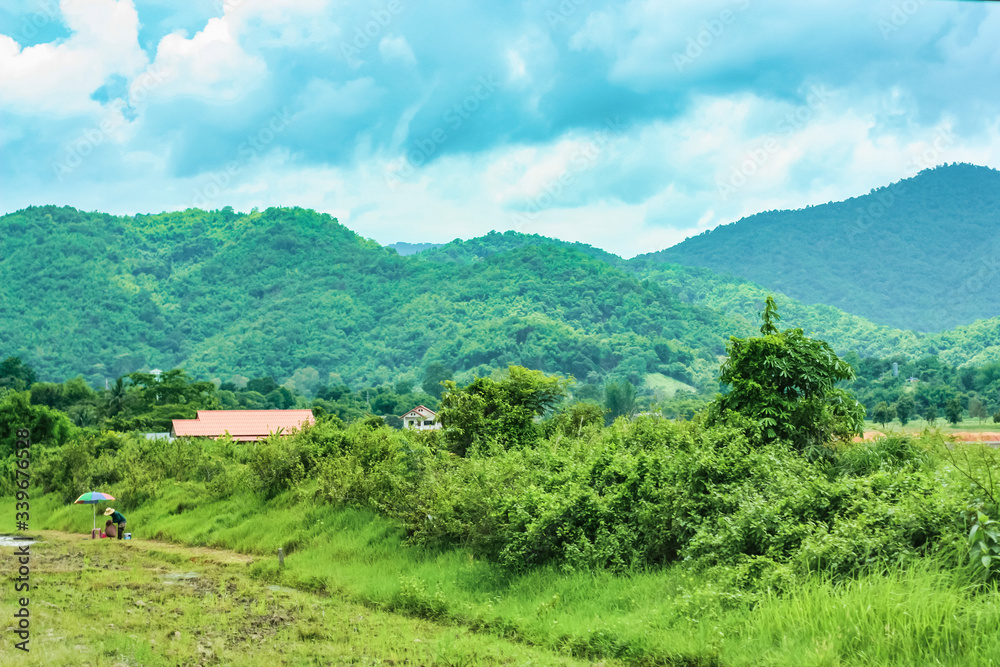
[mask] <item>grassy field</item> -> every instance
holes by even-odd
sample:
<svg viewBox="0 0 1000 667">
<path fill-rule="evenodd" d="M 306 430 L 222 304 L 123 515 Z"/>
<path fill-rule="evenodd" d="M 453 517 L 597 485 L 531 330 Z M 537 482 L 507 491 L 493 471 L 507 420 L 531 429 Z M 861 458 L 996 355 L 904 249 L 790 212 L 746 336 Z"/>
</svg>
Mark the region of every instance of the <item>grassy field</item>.
<svg viewBox="0 0 1000 667">
<path fill-rule="evenodd" d="M 5 631 L 0 642 L 0 664 L 45 666 L 210 665 L 272 666 L 277 665 L 570 665 L 591 663 L 460 627 L 378 610 L 334 596 L 305 592 L 269 583 L 250 574 L 254 558 L 226 551 L 182 547 L 147 541 L 92 540 L 80 534 L 45 532 L 31 548 L 31 635 L 28 654 L 14 648 L 15 636 Z M 16 570 L 12 547 L 0 548 L 0 567 L 5 574 Z M 0 612 L 8 620 L 16 610 L 14 595 L 3 595 Z"/>
<path fill-rule="evenodd" d="M 869 420 L 865 421 L 865 430 L 878 431 L 886 433 L 904 433 L 918 435 L 927 429 L 938 430 L 945 435 L 960 432 L 995 432 L 1000 433 L 1000 424 L 994 423 L 990 418 L 981 422 L 977 419 L 966 419 L 954 425 L 943 418 L 938 418 L 932 425 L 922 418 L 909 421 L 906 426 L 901 425 L 899 421 L 888 422 L 884 429 L 881 424 Z"/>
<path fill-rule="evenodd" d="M 659 373 L 650 373 L 645 376 L 645 386 L 653 391 L 657 399 L 660 400 L 673 397 L 678 391 L 686 391 L 695 393 L 696 389 L 692 386 L 675 379 Z"/>
<path fill-rule="evenodd" d="M 242 644 L 228 630 L 251 627 L 254 619 L 268 614 L 294 619 L 275 623 L 273 636 L 290 643 L 284 664 L 308 664 L 314 654 L 333 664 L 395 664 L 403 647 L 424 652 L 408 664 L 572 664 L 571 657 L 591 662 L 678 665 L 996 665 L 1000 650 L 1000 592 L 970 585 L 959 564 L 943 558 L 839 583 L 817 576 L 800 581 L 783 594 L 743 594 L 683 565 L 619 576 L 541 568 L 522 576 L 512 576 L 459 550 L 435 551 L 405 546 L 403 536 L 392 522 L 365 511 L 312 504 L 308 488 L 265 503 L 249 494 L 212 502 L 194 485 L 173 484 L 162 489 L 157 502 L 126 514 L 135 539 L 131 545 L 87 541 L 44 547 L 78 569 L 38 575 L 59 585 L 39 590 L 39 598 L 61 609 L 39 608 L 39 640 L 52 628 L 54 635 L 73 638 L 51 646 L 56 661 L 27 664 L 70 664 L 66 646 L 86 646 L 91 664 L 115 664 L 118 655 L 132 656 L 126 664 L 187 664 L 209 649 L 250 661 L 255 649 L 244 638 L 258 633 L 241 630 Z M 194 546 L 227 548 L 252 557 L 253 561 L 230 566 L 204 564 L 203 588 L 215 592 L 208 602 L 194 596 L 175 612 L 167 592 L 160 577 L 167 563 L 177 572 L 195 571 L 189 557 L 158 549 L 141 550 L 143 542 L 154 537 Z M 86 507 L 63 504 L 50 495 L 33 501 L 33 513 L 45 527 L 89 535 L 91 515 Z M 351 643 L 351 618 L 377 619 L 386 630 L 368 643 Z M 124 624 L 137 616 L 135 596 L 163 612 L 148 630 Z M 123 548 L 131 559 L 120 568 L 101 558 Z M 254 595 L 227 593 L 229 577 Z M 173 653 L 151 662 L 152 642 Z M 284 570 L 279 570 L 275 553 L 280 546 L 289 554 Z M 266 587 L 280 586 L 298 591 L 285 599 Z M 253 601 L 259 596 L 272 597 L 277 611 Z M 191 634 L 208 623 L 214 629 L 204 638 Z M 107 624 L 129 628 L 129 634 L 113 633 Z M 220 620 L 219 608 L 241 620 Z M 260 654 L 277 660 L 278 649 Z M 2 614 L 13 613 L 8 596 Z M 124 576 L 127 587 L 111 583 Z"/>
</svg>

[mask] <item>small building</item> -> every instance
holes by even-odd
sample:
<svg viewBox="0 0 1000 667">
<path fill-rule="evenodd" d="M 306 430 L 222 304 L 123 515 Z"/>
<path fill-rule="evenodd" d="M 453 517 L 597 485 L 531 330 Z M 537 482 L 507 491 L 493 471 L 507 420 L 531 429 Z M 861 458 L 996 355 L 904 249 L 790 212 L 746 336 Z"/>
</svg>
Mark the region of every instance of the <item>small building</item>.
<svg viewBox="0 0 1000 667">
<path fill-rule="evenodd" d="M 402 416 L 403 424 L 403 429 L 430 430 L 441 429 L 441 423 L 438 421 L 436 413 L 423 405 L 419 405 Z"/>
<path fill-rule="evenodd" d="M 172 419 L 171 437 L 208 437 L 216 440 L 228 433 L 234 441 L 252 442 L 262 440 L 274 433 L 285 435 L 306 425 L 315 423 L 311 410 L 198 410 L 196 419 Z"/>
</svg>

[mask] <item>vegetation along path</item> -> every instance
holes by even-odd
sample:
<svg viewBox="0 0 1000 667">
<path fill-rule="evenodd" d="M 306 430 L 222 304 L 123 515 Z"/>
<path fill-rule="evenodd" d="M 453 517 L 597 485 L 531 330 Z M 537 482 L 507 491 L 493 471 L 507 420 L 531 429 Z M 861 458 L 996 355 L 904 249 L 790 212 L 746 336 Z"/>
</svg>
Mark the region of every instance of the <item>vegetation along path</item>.
<svg viewBox="0 0 1000 667">
<path fill-rule="evenodd" d="M 458 627 L 420 620 L 372 609 L 339 598 L 304 592 L 259 581 L 247 573 L 254 558 L 228 550 L 186 547 L 152 540 L 115 541 L 90 539 L 86 535 L 42 530 L 40 541 L 31 545 L 30 650 L 25 654 L 14 647 L 15 636 L 8 629 L 0 640 L 0 664 L 57 666 L 182 665 L 473 665 L 568 665 L 591 664 Z M 0 548 L 0 572 L 16 572 L 14 548 Z M 16 610 L 14 597 L 3 595 L 0 612 L 8 620 Z M 12 574 L 7 574 L 4 589 L 13 590 Z"/>
</svg>

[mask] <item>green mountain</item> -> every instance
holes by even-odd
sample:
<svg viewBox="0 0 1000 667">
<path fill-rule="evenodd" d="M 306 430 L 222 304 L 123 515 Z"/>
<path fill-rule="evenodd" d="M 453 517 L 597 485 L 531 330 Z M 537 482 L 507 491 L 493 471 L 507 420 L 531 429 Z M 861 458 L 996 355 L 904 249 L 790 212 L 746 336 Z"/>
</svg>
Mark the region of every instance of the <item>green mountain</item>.
<svg viewBox="0 0 1000 667">
<path fill-rule="evenodd" d="M 305 389 L 316 384 L 372 385 L 398 379 L 420 383 L 427 368 L 436 362 L 454 371 L 460 383 L 512 364 L 567 374 L 590 386 L 620 378 L 668 392 L 684 385 L 711 391 L 729 335 L 749 336 L 759 329 L 757 314 L 769 290 L 745 280 L 658 261 L 629 261 L 589 246 L 511 232 L 451 243 L 406 257 L 359 236 L 328 216 L 304 209 L 276 209 L 239 215 L 230 209 L 119 217 L 56 207 L 35 207 L 0 217 L 0 358 L 16 355 L 37 370 L 40 380 L 60 380 L 80 374 L 94 386 L 140 369 L 184 367 L 193 377 L 226 379 L 271 375 Z M 933 336 L 884 327 L 829 306 L 804 304 L 777 293 L 784 326 L 799 326 L 830 342 L 840 352 L 876 356 L 937 354 L 952 365 L 1000 359 L 1000 320 L 985 321 Z"/>
<path fill-rule="evenodd" d="M 650 268 L 664 262 L 705 268 L 738 276 L 808 304 L 826 304 L 888 326 L 932 333 L 1000 315 L 1000 171 L 966 164 L 955 164 L 924 171 L 916 176 L 856 198 L 793 211 L 769 211 L 711 230 L 666 250 L 633 259 L 629 264 Z"/>
<path fill-rule="evenodd" d="M 60 379 L 80 373 L 93 384 L 142 368 L 182 366 L 196 377 L 228 379 L 234 376 L 314 377 L 319 382 L 373 383 L 402 378 L 419 381 L 425 368 L 437 360 L 466 378 L 514 363 L 597 382 L 614 375 L 640 382 L 645 373 L 660 373 L 686 383 L 710 386 L 730 327 L 725 317 L 708 308 L 679 301 L 669 289 L 639 279 L 567 244 L 518 240 L 501 234 L 404 257 L 346 229 L 333 218 L 301 209 L 274 209 L 243 215 L 229 209 L 118 217 L 66 208 L 38 207 L 0 217 L 0 356 L 17 355 L 37 370 L 41 380 Z M 482 253 L 459 261 L 447 259 L 456 246 Z"/>
</svg>

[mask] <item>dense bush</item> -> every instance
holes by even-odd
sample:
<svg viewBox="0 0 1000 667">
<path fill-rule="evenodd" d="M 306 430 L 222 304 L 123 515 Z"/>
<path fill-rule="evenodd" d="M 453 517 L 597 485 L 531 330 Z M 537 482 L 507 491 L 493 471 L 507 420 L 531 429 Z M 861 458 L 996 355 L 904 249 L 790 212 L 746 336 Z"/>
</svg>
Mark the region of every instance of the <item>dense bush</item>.
<svg viewBox="0 0 1000 667">
<path fill-rule="evenodd" d="M 114 433 L 89 434 L 47 451 L 35 472 L 44 489 L 58 491 L 68 503 L 79 493 L 96 488 L 117 495 L 126 509 L 155 498 L 161 481 L 171 479 L 204 485 L 215 496 L 252 491 L 268 497 L 296 488 L 318 502 L 367 506 L 400 520 L 413 543 L 434 546 L 458 546 L 517 571 L 549 564 L 566 569 L 606 569 L 622 571 L 684 560 L 696 566 L 716 568 L 722 578 L 747 586 L 780 587 L 797 573 L 820 570 L 840 577 L 917 557 L 946 545 L 964 543 L 966 507 L 983 493 L 961 476 L 932 441 L 890 436 L 869 443 L 841 444 L 827 456 L 809 458 L 785 441 L 764 442 L 755 423 L 734 413 L 710 427 L 700 421 L 678 422 L 647 416 L 601 428 L 598 411 L 583 409 L 561 413 L 539 427 L 550 436 L 522 449 L 475 449 L 462 458 L 449 451 L 441 433 L 392 430 L 377 420 L 344 426 L 336 421 L 321 422 L 292 436 L 251 443 L 178 440 L 170 442 Z M 978 458 L 969 474 L 986 475 Z"/>
</svg>

